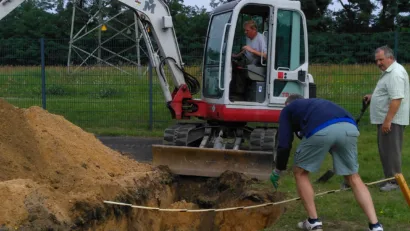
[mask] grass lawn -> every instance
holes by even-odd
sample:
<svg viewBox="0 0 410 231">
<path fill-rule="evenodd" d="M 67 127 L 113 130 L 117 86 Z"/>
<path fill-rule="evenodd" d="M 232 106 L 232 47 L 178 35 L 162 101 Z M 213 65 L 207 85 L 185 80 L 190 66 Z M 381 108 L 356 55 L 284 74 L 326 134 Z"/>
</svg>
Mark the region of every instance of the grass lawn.
<svg viewBox="0 0 410 231">
<path fill-rule="evenodd" d="M 353 194 L 350 190 L 316 197 L 315 200 L 319 217 L 324 221 L 324 230 L 328 230 L 345 231 L 366 230 L 367 224 L 367 219 L 354 198 Z M 394 231 L 406 231 L 410 230 L 410 205 L 408 205 L 400 190 L 391 192 L 380 192 L 376 184 L 369 187 L 375 206 L 378 217 L 384 226 L 385 230 Z M 369 183 L 383 179 L 383 170 L 379 159 L 376 141 L 376 132 L 369 128 L 362 131 L 359 140 L 359 173 L 365 183 Z M 272 231 L 277 230 L 286 231 L 299 230 L 295 225 L 307 216 L 302 205 L 301 201 L 294 201 L 283 205 L 284 209 L 284 213 L 276 224 L 263 231 Z M 286 192 L 288 199 L 298 197 L 296 190 L 294 178 L 292 173 L 289 170 L 282 178 L 280 182 L 279 191 Z M 343 177 L 334 175 L 327 183 L 313 183 L 314 188 L 316 193 L 332 190 L 339 189 Z M 402 167 L 403 174 L 408 184 L 410 184 L 410 142 L 404 142 L 403 150 Z M 332 168 L 332 164 L 330 155 L 326 159 L 318 173 L 311 174 L 311 178 L 312 182 L 319 178 L 323 173 Z M 297 138 L 294 143 L 292 154 L 289 160 L 288 171 L 293 162 L 293 156 L 294 150 L 298 142 Z M 404 140 L 408 140 L 410 136 L 410 130 L 407 129 Z M 259 187 L 272 187 L 269 182 Z"/>
<path fill-rule="evenodd" d="M 152 128 L 161 130 L 172 123 L 170 113 L 166 107 L 162 91 L 155 73 L 152 80 L 152 97 L 150 97 L 150 82 L 146 66 L 139 70 L 134 67 L 128 67 L 124 68 L 129 74 L 124 73 L 112 68 L 102 67 L 81 68 L 78 72 L 69 74 L 66 67 L 60 66 L 54 67 L 46 66 L 46 108 L 49 112 L 62 115 L 75 124 L 90 132 L 109 135 L 123 134 L 132 135 L 139 135 L 146 132 L 150 124 Z M 311 65 L 309 71 L 312 75 L 317 86 L 317 96 L 331 100 L 344 107 L 356 116 L 360 112 L 362 96 L 371 92 L 375 85 L 380 72 L 374 64 L 367 65 Z M 28 107 L 34 105 L 41 106 L 44 102 L 42 100 L 41 69 L 36 66 L 19 67 L 9 66 L 1 66 L 0 71 L 0 96 L 4 98 L 9 102 L 19 107 Z M 201 80 L 201 66 L 188 66 L 186 71 Z M 365 124 L 368 120 L 368 116 L 362 119 Z M 410 72 L 410 64 L 404 65 Z"/>
</svg>

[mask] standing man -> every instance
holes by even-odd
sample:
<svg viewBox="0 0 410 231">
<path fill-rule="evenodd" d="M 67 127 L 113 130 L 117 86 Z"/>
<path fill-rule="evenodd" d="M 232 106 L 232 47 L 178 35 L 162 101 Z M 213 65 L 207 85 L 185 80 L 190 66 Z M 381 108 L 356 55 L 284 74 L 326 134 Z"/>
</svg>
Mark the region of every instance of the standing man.
<svg viewBox="0 0 410 231">
<path fill-rule="evenodd" d="M 322 162 L 329 151 L 333 159 L 333 167 L 335 174 L 344 176 L 345 180 L 349 184 L 358 203 L 368 218 L 370 231 L 383 231 L 383 227 L 378 221 L 372 199 L 368 189 L 361 179 L 358 173 L 357 146 L 357 141 L 359 134 L 358 128 L 352 115 L 341 107 L 329 101 L 317 98 L 309 99 L 305 99 L 300 95 L 291 95 L 286 99 L 285 106 L 280 115 L 279 121 L 278 144 L 276 162 L 276 167 L 273 171 L 270 178 L 275 188 L 277 188 L 281 172 L 286 170 L 289 157 L 292 146 L 294 132 L 299 132 L 303 137 L 295 153 L 293 170 L 296 182 L 297 190 L 308 216 L 306 220 L 298 223 L 298 227 L 304 230 L 312 230 L 323 231 L 322 222 L 319 218 L 316 209 L 314 201 L 314 191 L 309 178 L 309 173 L 318 171 Z"/>
<path fill-rule="evenodd" d="M 380 158 L 383 168 L 384 174 L 386 178 L 394 177 L 395 173 L 401 173 L 401 156 L 404 130 L 405 126 L 409 124 L 409 112 L 410 108 L 409 101 L 409 76 L 403 66 L 396 62 L 392 51 L 387 45 L 376 49 L 375 54 L 375 61 L 382 73 L 374 90 L 372 95 L 365 95 L 364 99 L 370 104 L 370 122 L 377 125 L 377 139 Z M 391 191 L 399 188 L 396 181 L 392 180 L 380 188 L 381 191 Z"/>
</svg>

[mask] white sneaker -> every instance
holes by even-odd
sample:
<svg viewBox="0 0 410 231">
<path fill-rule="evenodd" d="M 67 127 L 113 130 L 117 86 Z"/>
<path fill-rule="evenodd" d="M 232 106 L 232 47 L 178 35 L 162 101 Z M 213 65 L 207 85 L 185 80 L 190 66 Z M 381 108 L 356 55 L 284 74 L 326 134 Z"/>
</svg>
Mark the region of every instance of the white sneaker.
<svg viewBox="0 0 410 231">
<path fill-rule="evenodd" d="M 380 226 L 378 226 L 372 229 L 368 229 L 368 231 L 383 231 L 383 228 L 381 224 Z"/>
<path fill-rule="evenodd" d="M 399 188 L 398 184 L 388 182 L 388 184 L 387 182 L 384 186 L 380 187 L 380 190 L 385 192 L 395 190 Z"/>
<path fill-rule="evenodd" d="M 323 231 L 322 226 L 322 222 L 320 221 L 316 221 L 316 222 L 312 224 L 311 224 L 307 219 L 303 221 L 298 223 L 298 227 L 301 229 L 306 230 L 308 230 Z"/>
</svg>

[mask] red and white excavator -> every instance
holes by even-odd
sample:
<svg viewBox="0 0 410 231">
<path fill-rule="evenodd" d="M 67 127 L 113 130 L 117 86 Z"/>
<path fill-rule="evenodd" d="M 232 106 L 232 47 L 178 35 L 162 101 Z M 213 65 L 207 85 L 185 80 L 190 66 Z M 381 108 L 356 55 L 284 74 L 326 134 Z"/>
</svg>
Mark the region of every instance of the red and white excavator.
<svg viewBox="0 0 410 231">
<path fill-rule="evenodd" d="M 287 96 L 294 94 L 300 94 L 307 98 L 315 96 L 316 90 L 313 78 L 308 72 L 308 41 L 305 17 L 299 1 L 281 0 L 243 0 L 229 1 L 213 10 L 211 15 L 204 47 L 202 70 L 202 83 L 184 71 L 184 64 L 181 56 L 173 23 L 167 4 L 162 0 L 118 0 L 135 12 L 147 47 L 151 65 L 155 68 L 167 106 L 176 123 L 165 130 L 162 145 L 152 145 L 153 165 L 167 165 L 174 174 L 215 177 L 227 170 L 239 172 L 260 179 L 268 179 L 274 163 L 278 121 Z M 257 23 L 259 32 L 263 35 L 267 46 L 266 57 L 250 65 L 244 56 L 242 60 L 235 60 L 232 55 L 238 53 L 245 44 L 245 36 L 242 23 L 251 19 Z M 0 0 L 0 19 L 23 1 L 24 0 Z M 245 79 L 246 84 L 239 95 L 234 93 L 235 88 L 234 83 L 239 78 Z M 166 77 L 165 64 L 172 75 Z M 199 99 L 192 98 L 195 94 L 201 94 Z M 171 87 L 168 80 L 172 81 Z"/>
<path fill-rule="evenodd" d="M 174 174 L 215 177 L 228 170 L 244 173 L 246 175 L 260 179 L 267 179 L 271 173 L 275 158 L 278 119 L 287 96 L 297 93 L 307 97 L 315 97 L 316 90 L 313 78 L 308 72 L 308 41 L 305 17 L 299 1 L 279 0 L 242 0 L 230 1 L 216 8 L 211 14 L 204 49 L 201 83 L 184 71 L 184 64 L 180 53 L 172 19 L 167 4 L 161 0 L 118 0 L 134 10 L 139 19 L 140 28 L 149 28 L 150 34 L 143 30 L 152 65 L 156 70 L 169 110 L 177 123 L 164 130 L 163 145 L 153 145 L 153 165 L 167 165 Z M 255 64 L 233 60 L 232 54 L 239 52 L 244 45 L 245 36 L 242 23 L 251 19 L 257 22 L 259 31 L 264 37 L 267 45 L 266 58 L 262 58 Z M 246 88 L 243 95 L 233 95 L 233 84 L 240 74 L 246 78 Z M 163 69 L 166 64 L 171 72 L 172 85 L 171 90 Z M 152 47 L 151 36 L 158 46 L 158 52 Z M 201 95 L 199 99 L 192 98 L 197 92 Z"/>
</svg>

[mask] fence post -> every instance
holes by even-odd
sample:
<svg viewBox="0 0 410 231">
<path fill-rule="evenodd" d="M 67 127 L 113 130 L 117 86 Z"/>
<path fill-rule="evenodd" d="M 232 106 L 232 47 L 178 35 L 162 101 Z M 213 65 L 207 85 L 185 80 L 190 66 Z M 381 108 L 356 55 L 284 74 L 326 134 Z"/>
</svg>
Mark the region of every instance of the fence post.
<svg viewBox="0 0 410 231">
<path fill-rule="evenodd" d="M 46 110 L 46 82 L 45 65 L 45 45 L 44 38 L 42 38 L 40 39 L 41 53 L 41 79 L 42 85 L 41 83 L 42 89 L 42 108 Z"/>
<path fill-rule="evenodd" d="M 149 130 L 152 131 L 153 129 L 153 74 L 151 62 L 150 60 L 149 65 L 149 85 Z"/>
<path fill-rule="evenodd" d="M 395 41 L 394 48 L 395 58 L 398 62 L 398 41 L 399 33 L 397 29 L 395 31 Z"/>
</svg>

